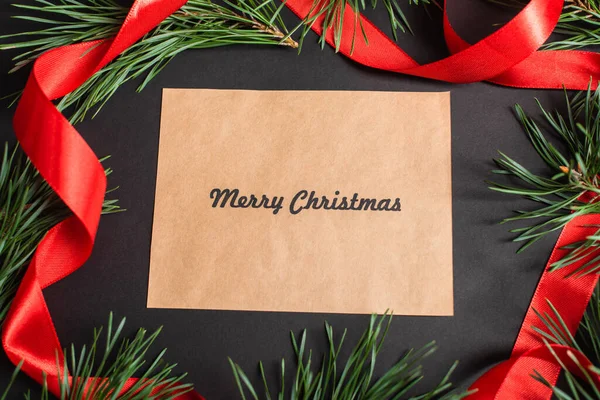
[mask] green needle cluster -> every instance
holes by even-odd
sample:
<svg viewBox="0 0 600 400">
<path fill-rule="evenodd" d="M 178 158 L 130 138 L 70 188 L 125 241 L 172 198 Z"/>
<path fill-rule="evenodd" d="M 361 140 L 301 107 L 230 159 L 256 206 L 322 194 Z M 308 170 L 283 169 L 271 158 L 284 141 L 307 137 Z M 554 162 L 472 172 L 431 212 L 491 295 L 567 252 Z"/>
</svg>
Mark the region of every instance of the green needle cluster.
<svg viewBox="0 0 600 400">
<path fill-rule="evenodd" d="M 452 385 L 448 380 L 457 363 L 453 365 L 439 384 L 429 392 L 421 395 L 413 395 L 409 393 L 423 378 L 422 361 L 436 350 L 435 342 L 431 342 L 420 349 L 408 351 L 400 360 L 377 379 L 374 378 L 377 356 L 381 350 L 391 322 L 391 315 L 385 315 L 380 317 L 372 316 L 368 327 L 343 365 L 340 354 L 347 331 L 343 333 L 339 342 L 335 343 L 332 325 L 325 323 L 325 330 L 329 349 L 317 366 L 318 370 L 314 371 L 312 350 L 306 350 L 306 331 L 298 338 L 291 332 L 292 345 L 298 360 L 292 387 L 285 389 L 286 371 L 285 359 L 281 363 L 281 383 L 276 394 L 272 397 L 262 362 L 258 362 L 262 381 L 261 396 L 241 367 L 229 359 L 242 399 L 246 400 L 246 392 L 254 400 L 275 398 L 279 400 L 349 400 L 353 399 L 370 400 L 393 399 L 427 400 L 431 399 L 448 400 L 459 400 L 468 396 L 470 392 L 450 392 Z"/>
<path fill-rule="evenodd" d="M 524 129 L 536 151 L 549 168 L 548 176 L 539 175 L 529 170 L 505 154 L 500 152 L 501 157 L 495 161 L 499 168 L 495 173 L 516 177 L 517 186 L 512 186 L 492 182 L 491 189 L 505 193 L 521 196 L 539 203 L 539 207 L 532 211 L 517 211 L 515 216 L 502 222 L 523 221 L 530 225 L 511 230 L 518 235 L 514 240 L 524 243 L 519 251 L 524 250 L 548 233 L 560 230 L 570 221 L 579 216 L 600 213 L 600 131 L 600 90 L 589 89 L 579 93 L 570 99 L 565 92 L 567 110 L 565 114 L 548 112 L 538 102 L 546 127 L 547 134 L 518 104 L 516 110 Z M 566 247 L 569 251 L 568 255 L 552 264 L 551 269 L 555 270 L 570 265 L 574 262 L 585 259 L 584 263 L 570 274 L 575 275 L 583 275 L 600 271 L 600 257 L 595 253 L 600 245 L 600 228 L 595 234 L 588 237 L 583 241 L 570 244 Z M 557 139 L 559 143 L 553 144 L 549 137 Z M 583 201 L 584 194 L 590 201 Z"/>
<path fill-rule="evenodd" d="M 538 371 L 533 371 L 533 378 L 552 389 L 556 400 L 595 400 L 600 398 L 600 387 L 597 387 L 592 377 L 600 374 L 600 290 L 597 286 L 584 315 L 577 334 L 575 337 L 570 333 L 563 319 L 553 305 L 549 302 L 551 313 L 536 313 L 544 325 L 544 329 L 533 328 L 541 337 L 547 347 L 564 371 L 564 383 L 560 388 L 552 384 Z M 585 368 L 573 354 L 568 355 L 569 359 L 575 366 L 576 370 L 569 370 L 550 345 L 557 344 L 571 347 L 586 355 L 593 365 Z"/>
<path fill-rule="evenodd" d="M 554 32 L 564 36 L 566 38 L 546 44 L 544 48 L 557 50 L 566 49 L 578 49 L 582 47 L 600 45 L 600 0 L 570 0 L 565 2 L 563 11 Z"/>
<path fill-rule="evenodd" d="M 364 40 L 368 45 L 368 38 L 364 29 L 362 22 L 359 18 L 359 13 L 364 10 L 370 5 L 374 10 L 378 4 L 378 0 L 371 0 L 369 4 L 362 0 L 314 0 L 311 10 L 304 21 L 304 27 L 301 35 L 300 44 L 301 44 L 312 26 L 321 18 L 322 33 L 319 39 L 319 42 L 322 48 L 325 46 L 327 33 L 332 29 L 333 31 L 334 44 L 336 52 L 340 50 L 342 39 L 342 28 L 344 23 L 346 7 L 348 6 L 354 11 L 355 15 L 353 19 L 353 32 L 351 46 L 353 52 L 355 43 L 357 30 L 360 30 Z M 399 0 L 381 0 L 388 16 L 394 38 L 397 41 L 397 31 L 414 33 L 401 7 Z M 439 8 L 439 4 L 434 0 L 408 0 L 409 5 L 417 5 L 421 4 L 425 5 L 434 4 Z"/>
<path fill-rule="evenodd" d="M 166 364 L 163 358 L 166 350 L 162 350 L 152 361 L 145 360 L 161 329 L 149 334 L 145 329 L 139 329 L 132 339 L 120 339 L 125 322 L 125 318 L 114 328 L 112 312 L 109 317 L 108 327 L 104 336 L 101 328 L 95 330 L 92 343 L 88 346 L 83 346 L 79 352 L 72 345 L 69 351 L 65 350 L 64 362 L 60 367 L 57 360 L 57 376 L 47 377 L 42 389 L 41 399 L 45 400 L 49 398 L 47 383 L 52 379 L 56 379 L 59 386 L 61 400 L 171 400 L 193 389 L 191 384 L 180 383 L 188 374 L 174 375 L 173 371 L 177 364 Z M 15 371 L 9 384 L 0 400 L 8 398 L 11 386 L 19 372 L 22 362 Z M 124 391 L 125 385 L 129 379 L 137 376 L 139 380 Z M 24 396 L 28 400 L 32 398 L 29 393 Z"/>
<path fill-rule="evenodd" d="M 61 110 L 71 108 L 71 121 L 75 123 L 83 120 L 94 107 L 96 114 L 122 84 L 130 80 L 144 77 L 137 90 L 141 91 L 177 54 L 190 49 L 200 49 L 240 44 L 267 45 L 278 45 L 297 48 L 298 44 L 291 38 L 280 16 L 280 12 L 284 5 L 273 0 L 224 0 L 220 5 L 207 0 L 189 0 L 187 4 L 165 20 L 143 38 L 92 77 L 79 88 L 62 99 L 58 105 Z M 35 5 L 14 4 L 20 9 L 28 11 L 33 15 L 21 15 L 16 18 L 42 24 L 44 29 L 0 36 L 0 50 L 18 49 L 22 52 L 14 57 L 15 64 L 14 71 L 30 63 L 47 50 L 70 44 L 114 37 L 129 10 L 113 0 L 59 0 L 55 3 L 47 0 L 37 0 Z"/>
</svg>

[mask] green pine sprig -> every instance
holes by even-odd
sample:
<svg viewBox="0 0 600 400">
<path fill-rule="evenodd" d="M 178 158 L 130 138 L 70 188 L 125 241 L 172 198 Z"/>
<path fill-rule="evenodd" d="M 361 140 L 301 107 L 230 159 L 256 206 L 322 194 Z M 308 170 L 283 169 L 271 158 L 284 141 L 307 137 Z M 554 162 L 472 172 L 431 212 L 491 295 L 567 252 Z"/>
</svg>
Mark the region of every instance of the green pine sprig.
<svg viewBox="0 0 600 400">
<path fill-rule="evenodd" d="M 55 193 L 40 176 L 38 172 L 17 148 L 11 151 L 5 143 L 3 155 L 0 161 L 0 325 L 4 319 L 19 285 L 23 273 L 35 249 L 48 230 L 70 215 L 69 211 Z M 117 200 L 104 200 L 102 212 L 105 214 L 120 211 Z M 106 174 L 110 175 L 112 169 L 105 169 Z"/>
<path fill-rule="evenodd" d="M 519 251 L 522 251 L 549 233 L 560 230 L 570 221 L 579 216 L 600 213 L 600 155 L 600 89 L 595 90 L 590 89 L 579 93 L 570 99 L 565 92 L 567 111 L 564 115 L 558 112 L 548 112 L 538 102 L 546 127 L 543 128 L 517 104 L 516 111 L 525 131 L 536 151 L 549 168 L 548 174 L 536 174 L 505 154 L 500 152 L 500 158 L 495 161 L 499 169 L 492 172 L 512 176 L 517 184 L 512 186 L 491 181 L 491 190 L 524 197 L 538 203 L 539 207 L 531 211 L 516 211 L 516 215 L 506 219 L 502 222 L 524 221 L 528 226 L 512 229 L 517 235 L 514 240 L 523 244 Z M 599 272 L 600 268 L 600 256 L 591 257 L 600 245 L 600 228 L 595 234 L 591 235 L 584 241 L 570 244 L 565 248 L 569 251 L 567 256 L 551 264 L 551 270 L 562 268 L 582 259 L 589 259 L 570 274 L 576 276 Z M 591 198 L 589 202 L 581 201 L 584 194 Z M 550 137 L 557 141 L 555 145 Z"/>
<path fill-rule="evenodd" d="M 370 0 L 370 3 L 366 3 L 365 0 L 314 0 L 313 4 L 310 11 L 304 21 L 304 27 L 300 39 L 300 45 L 302 45 L 304 39 L 312 26 L 316 23 L 319 18 L 323 18 L 321 22 L 322 32 L 319 39 L 319 43 L 323 49 L 326 44 L 326 38 L 329 31 L 333 31 L 335 51 L 339 52 L 342 41 L 342 28 L 346 17 L 345 12 L 347 5 L 354 11 L 355 15 L 353 19 L 353 33 L 351 41 L 351 52 L 353 52 L 358 31 L 359 29 L 364 41 L 368 44 L 368 38 L 361 20 L 358 18 L 360 12 L 365 10 L 369 6 L 375 9 L 378 4 L 378 0 Z M 403 11 L 399 0 L 381 0 L 383 6 L 387 12 L 394 39 L 398 39 L 397 33 L 399 29 L 403 33 L 408 32 L 413 33 L 412 29 Z M 425 5 L 434 4 L 439 8 L 440 7 L 436 0 L 408 0 L 409 5 L 417 5 L 421 4 Z"/>
<path fill-rule="evenodd" d="M 557 400 L 591 400 L 600 399 L 600 387 L 596 386 L 592 377 L 600 374 L 600 289 L 597 285 L 581 323 L 577 335 L 573 336 L 569 331 L 561 315 L 549 301 L 551 313 L 537 314 L 545 329 L 533 328 L 540 335 L 550 352 L 562 368 L 564 372 L 565 387 L 559 387 L 551 383 L 538 371 L 533 371 L 533 378 L 552 389 Z M 571 347 L 586 355 L 593 365 L 588 368 L 584 367 L 573 354 L 568 355 L 578 371 L 569 370 L 551 347 L 551 343 Z"/>
<path fill-rule="evenodd" d="M 560 39 L 551 41 L 543 45 L 541 49 L 554 50 L 579 49 L 583 47 L 600 45 L 600 0 L 565 0 L 564 7 L 558 22 L 553 32 L 560 35 Z M 519 8 L 523 7 L 529 2 L 522 0 L 486 0 L 492 3 L 507 7 Z"/>
<path fill-rule="evenodd" d="M 261 391 L 256 388 L 240 366 L 229 359 L 230 364 L 242 399 L 246 400 L 246 392 L 254 400 L 264 399 L 321 400 L 335 399 L 340 400 L 349 400 L 353 399 L 372 400 L 409 398 L 413 400 L 427 400 L 431 399 L 458 400 L 468 396 L 470 392 L 450 392 L 452 385 L 448 379 L 458 363 L 455 363 L 437 386 L 425 394 L 409 396 L 409 392 L 423 379 L 422 361 L 437 349 L 434 341 L 417 350 L 410 350 L 394 365 L 379 378 L 375 380 L 374 373 L 378 354 L 381 350 L 392 319 L 391 315 L 386 314 L 378 318 L 375 314 L 371 317 L 369 325 L 345 362 L 341 359 L 340 354 L 346 335 L 346 329 L 336 344 L 332 326 L 325 322 L 325 329 L 329 350 L 319 362 L 313 359 L 313 351 L 306 348 L 306 329 L 298 338 L 291 332 L 292 345 L 298 360 L 292 387 L 287 390 L 285 386 L 286 374 L 285 359 L 281 361 L 280 385 L 274 396 L 269 386 L 262 362 L 259 362 L 259 370 L 262 378 Z"/>
<path fill-rule="evenodd" d="M 570 0 L 565 2 L 564 8 L 554 32 L 565 37 L 564 39 L 550 42 L 545 45 L 544 48 L 550 50 L 577 49 L 588 46 L 600 45 L 600 1 L 596 0 Z"/>
<path fill-rule="evenodd" d="M 82 121 L 91 110 L 95 109 L 94 116 L 124 82 L 139 78 L 143 79 L 137 88 L 139 92 L 177 55 L 186 50 L 211 48 L 236 44 L 277 45 L 297 48 L 298 44 L 291 38 L 281 18 L 280 13 L 284 5 L 271 0 L 223 0 L 221 5 L 208 0 L 189 0 L 186 5 L 166 19 L 142 39 L 128 49 L 77 89 L 63 98 L 58 105 L 60 110 L 72 108 L 70 120 L 74 123 Z M 128 12 L 128 8 L 120 5 L 114 0 L 36 0 L 34 5 L 14 4 L 21 10 L 28 11 L 32 15 L 19 15 L 14 17 L 41 24 L 42 29 L 0 36 L 0 50 L 16 49 L 22 51 L 12 59 L 16 62 L 12 72 L 32 62 L 45 51 L 65 45 L 114 37 Z"/>
<path fill-rule="evenodd" d="M 154 359 L 147 360 L 148 353 L 160 333 L 161 328 L 150 334 L 144 329 L 139 329 L 132 339 L 120 339 L 125 323 L 125 318 L 118 325 L 114 326 L 112 312 L 109 316 L 106 334 L 103 333 L 103 328 L 95 329 L 92 342 L 89 346 L 84 345 L 78 352 L 72 344 L 69 350 L 65 350 L 64 364 L 60 365 L 57 360 L 57 376 L 47 377 L 42 389 L 41 399 L 47 400 L 49 396 L 47 385 L 50 379 L 56 379 L 59 387 L 61 400 L 171 400 L 194 389 L 191 384 L 182 383 L 188 374 L 173 375 L 177 364 L 168 364 L 163 360 L 166 350 L 162 350 Z M 11 387 L 22 366 L 21 362 L 17 367 L 8 386 L 0 400 L 4 400 L 10 393 Z M 141 378 L 135 383 L 125 390 L 126 382 L 133 377 Z M 32 396 L 28 392 L 24 399 L 31 400 Z M 69 379 L 70 374 L 74 379 Z"/>
<path fill-rule="evenodd" d="M 210 0 L 189 0 L 187 4 L 164 21 L 156 28 L 97 73 L 80 87 L 63 98 L 58 105 L 60 110 L 70 109 L 72 123 L 82 122 L 91 111 L 94 117 L 123 83 L 138 78 L 142 81 L 137 88 L 139 93 L 177 55 L 186 50 L 227 46 L 235 44 L 276 45 L 300 49 L 312 26 L 323 16 L 321 23 L 323 30 L 318 43 L 324 48 L 327 33 L 333 29 L 335 50 L 339 52 L 346 5 L 355 10 L 354 31 L 351 40 L 353 49 L 359 28 L 366 43 L 368 39 L 358 13 L 368 6 L 366 0 L 314 0 L 311 11 L 305 19 L 290 31 L 286 27 L 280 14 L 286 3 L 275 0 L 223 0 L 219 3 L 214 3 Z M 15 64 L 12 73 L 31 63 L 42 53 L 61 46 L 113 37 L 117 32 L 129 10 L 112 0 L 36 0 L 33 5 L 13 4 L 18 8 L 31 14 L 14 16 L 16 18 L 40 24 L 41 29 L 0 36 L 0 50 L 17 50 L 21 52 L 13 58 Z M 402 0 L 380 0 L 388 15 L 394 37 L 397 40 L 397 30 L 413 32 L 401 6 Z M 434 4 L 439 7 L 437 0 L 408 0 L 408 4 Z M 5 96 L 12 99 L 12 105 L 18 100 L 20 93 Z M 370 0 L 369 5 L 374 9 L 378 4 L 378 0 Z M 300 31 L 300 38 L 297 43 L 291 35 Z"/>
</svg>

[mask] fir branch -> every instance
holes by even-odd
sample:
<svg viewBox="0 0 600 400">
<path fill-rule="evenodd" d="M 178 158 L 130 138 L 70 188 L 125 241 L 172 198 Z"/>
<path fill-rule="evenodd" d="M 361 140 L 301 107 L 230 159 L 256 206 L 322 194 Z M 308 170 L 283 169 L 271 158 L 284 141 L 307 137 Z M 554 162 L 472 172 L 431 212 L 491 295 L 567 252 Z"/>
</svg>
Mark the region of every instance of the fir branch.
<svg viewBox="0 0 600 400">
<path fill-rule="evenodd" d="M 16 147 L 12 152 L 6 143 L 0 164 L 0 325 L 4 319 L 18 287 L 23 273 L 37 245 L 49 229 L 70 215 L 69 211 L 55 193 L 39 175 L 37 171 Z M 120 211 L 117 200 L 105 200 L 102 209 L 104 214 Z M 110 176 L 111 170 L 105 169 L 106 174 Z"/>
<path fill-rule="evenodd" d="M 570 221 L 579 216 L 600 213 L 600 121 L 600 89 L 594 90 L 588 88 L 587 92 L 580 92 L 570 100 L 566 93 L 567 111 L 564 116 L 558 112 L 548 112 L 538 103 L 549 132 L 559 140 L 564 150 L 560 150 L 548 140 L 547 136 L 535 121 L 527 115 L 518 104 L 515 109 L 524 129 L 536 151 L 550 169 L 548 176 L 535 174 L 505 154 L 500 153 L 501 158 L 494 160 L 500 169 L 492 172 L 515 177 L 519 186 L 512 186 L 491 182 L 491 189 L 501 192 L 521 196 L 540 204 L 538 208 L 532 211 L 517 211 L 515 217 L 507 218 L 502 222 L 523 221 L 532 225 L 511 230 L 516 236 L 515 241 L 524 243 L 519 252 L 525 249 L 549 233 L 560 230 Z M 568 256 L 551 264 L 551 270 L 562 268 L 590 256 L 600 245 L 600 229 L 585 240 L 568 246 Z M 599 257 L 595 257 L 573 271 L 571 275 L 583 275 L 600 271 Z M 590 202 L 581 201 L 584 195 L 592 197 Z"/>
<path fill-rule="evenodd" d="M 564 4 L 563 10 L 556 26 L 553 32 L 563 37 L 558 40 L 553 40 L 543 45 L 542 49 L 550 50 L 577 49 L 588 46 L 593 46 L 600 45 L 600 0 L 566 0 Z M 521 0 L 486 0 L 502 6 L 514 8 L 523 8 L 527 3 L 527 1 Z"/>
<path fill-rule="evenodd" d="M 543 324 L 544 329 L 534 327 L 534 329 L 541 337 L 549 350 L 564 371 L 565 387 L 561 388 L 551 383 L 538 371 L 533 371 L 533 378 L 551 388 L 556 398 L 560 400 L 600 399 L 600 388 L 596 386 L 592 376 L 600 374 L 600 287 L 596 286 L 595 290 L 581 323 L 576 338 L 571 335 L 562 317 L 550 302 L 548 302 L 552 313 L 537 314 Z M 568 370 L 550 346 L 552 343 L 571 347 L 586 355 L 593 365 L 589 369 L 582 366 L 576 357 L 570 356 L 571 360 L 579 370 L 577 375 L 572 371 Z"/>
<path fill-rule="evenodd" d="M 163 359 L 166 350 L 162 350 L 153 360 L 146 360 L 147 355 L 162 328 L 149 335 L 145 329 L 139 329 L 132 339 L 120 339 L 125 323 L 125 318 L 114 328 L 112 312 L 109 317 L 106 335 L 102 334 L 103 328 L 95 329 L 92 342 L 89 346 L 85 346 L 78 352 L 73 345 L 65 351 L 64 364 L 57 366 L 57 376 L 48 378 L 43 386 L 41 399 L 49 398 L 47 383 L 49 379 L 57 379 L 61 395 L 60 400 L 103 400 L 107 399 L 122 400 L 170 400 L 193 389 L 191 384 L 180 383 L 188 374 L 174 375 L 173 372 L 177 365 L 165 363 Z M 17 366 L 10 383 L 4 393 L 4 397 L 10 392 L 10 388 L 22 364 Z M 138 375 L 140 379 L 133 385 L 124 390 L 127 380 Z M 100 343 L 103 336 L 105 336 L 103 350 Z M 30 400 L 31 396 L 28 392 L 24 398 Z M 70 374 L 74 378 L 68 380 Z"/>
<path fill-rule="evenodd" d="M 178 54 L 189 49 L 202 49 L 236 44 L 279 45 L 295 48 L 299 45 L 290 37 L 280 15 L 283 4 L 276 4 L 274 0 L 223 0 L 224 5 L 214 3 L 209 0 L 189 0 L 187 4 L 165 20 L 143 38 L 92 77 L 79 88 L 62 99 L 59 104 L 59 109 L 74 108 L 70 119 L 74 123 L 82 121 L 90 110 L 95 109 L 95 115 L 123 83 L 136 78 L 144 77 L 138 88 L 139 92 Z M 114 0 L 60 0 L 55 4 L 48 0 L 37 0 L 35 5 L 14 5 L 22 10 L 31 11 L 34 15 L 21 15 L 15 17 L 44 25 L 42 29 L 9 35 L 0 36 L 0 41 L 13 41 L 0 45 L 0 50 L 17 49 L 23 51 L 14 58 L 15 63 L 14 71 L 30 63 L 47 50 L 70 44 L 109 38 L 115 35 L 128 12 L 128 8 L 121 6 Z"/>
<path fill-rule="evenodd" d="M 371 318 L 369 326 L 354 348 L 343 366 L 341 364 L 340 353 L 346 334 L 345 330 L 337 344 L 334 339 L 333 328 L 325 322 L 325 329 L 329 350 L 323 358 L 316 372 L 313 366 L 314 361 L 312 350 L 306 350 L 306 329 L 298 339 L 291 333 L 292 345 L 298 361 L 293 386 L 286 390 L 284 383 L 286 378 L 285 360 L 281 360 L 281 385 L 273 398 L 266 378 L 263 364 L 259 361 L 259 368 L 262 379 L 262 397 L 239 365 L 229 360 L 242 399 L 246 400 L 246 392 L 255 400 L 276 398 L 280 400 L 287 398 L 299 400 L 307 399 L 322 400 L 332 399 L 345 400 L 355 399 L 370 400 L 407 398 L 409 392 L 423 377 L 421 362 L 436 350 L 435 341 L 418 350 L 410 350 L 393 366 L 378 379 L 374 381 L 374 371 L 377 357 L 382 347 L 391 322 L 391 315 L 386 314 L 378 319 L 374 314 Z M 449 392 L 452 386 L 449 379 L 457 364 L 456 362 L 437 386 L 427 393 L 410 397 L 413 400 L 427 400 L 435 398 L 447 400 L 458 400 L 466 397 L 471 393 L 465 392 Z"/>
</svg>

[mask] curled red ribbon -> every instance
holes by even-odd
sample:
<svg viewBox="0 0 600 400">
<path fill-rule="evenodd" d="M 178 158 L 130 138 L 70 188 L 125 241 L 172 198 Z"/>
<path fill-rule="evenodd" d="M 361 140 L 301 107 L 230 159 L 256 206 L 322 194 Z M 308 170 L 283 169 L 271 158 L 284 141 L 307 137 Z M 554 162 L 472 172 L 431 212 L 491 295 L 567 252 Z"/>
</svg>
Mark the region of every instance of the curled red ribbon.
<svg viewBox="0 0 600 400">
<path fill-rule="evenodd" d="M 134 3 L 117 36 L 111 40 L 85 43 L 62 47 L 43 54 L 36 61 L 14 116 L 14 130 L 22 147 L 40 173 L 74 215 L 51 229 L 39 245 L 20 286 L 5 322 L 2 338 L 4 350 L 13 363 L 24 361 L 22 370 L 42 384 L 44 372 L 48 377 L 49 391 L 60 397 L 56 356 L 59 365 L 63 365 L 64 355 L 43 295 L 42 290 L 76 270 L 88 259 L 94 242 L 106 188 L 106 180 L 104 170 L 95 154 L 75 129 L 51 102 L 71 92 L 164 19 L 183 5 L 185 0 L 139 0 Z M 202 398 L 193 392 L 182 396 L 182 400 Z M 127 390 L 137 381 L 131 378 L 123 390 Z"/>
<path fill-rule="evenodd" d="M 94 242 L 106 186 L 104 172 L 96 156 L 76 130 L 55 107 L 51 101 L 72 91 L 164 19 L 183 5 L 186 0 L 136 0 L 117 36 L 112 40 L 85 43 L 63 47 L 47 52 L 36 60 L 14 118 L 14 129 L 23 149 L 44 178 L 72 211 L 73 216 L 53 228 L 41 242 L 30 264 L 5 322 L 2 338 L 4 349 L 14 364 L 24 360 L 23 371 L 40 383 L 44 373 L 49 376 L 49 390 L 59 396 L 56 366 L 56 353 L 61 365 L 64 358 L 42 290 L 78 269 L 89 257 Z M 354 52 L 350 54 L 351 37 L 354 33 L 352 10 L 347 6 L 343 29 L 341 52 L 355 61 L 370 67 L 450 82 L 462 83 L 486 80 L 502 85 L 535 88 L 557 88 L 586 89 L 591 76 L 595 82 L 600 76 L 600 54 L 579 51 L 537 51 L 555 27 L 563 6 L 563 0 L 533 0 L 514 19 L 493 34 L 473 45 L 466 44 L 452 28 L 444 10 L 444 26 L 445 38 L 452 55 L 430 64 L 419 65 L 365 18 L 360 16 L 369 39 L 369 46 L 357 39 Z M 478 398 L 549 398 L 547 391 L 538 397 L 525 397 L 518 387 L 524 383 L 532 369 L 550 361 L 539 348 L 539 340 L 532 336 L 531 325 L 536 323 L 528 312 L 511 360 L 493 369 L 475 385 L 479 390 Z M 595 283 L 594 278 L 566 279 L 560 274 L 544 273 L 531 307 L 543 311 L 545 302 L 540 300 L 548 297 L 568 321 L 569 330 L 575 331 Z M 313 0 L 288 0 L 286 5 L 302 18 L 310 11 Z M 585 231 L 573 222 L 564 230 L 562 239 L 576 239 Z M 539 369 L 552 375 L 558 372 L 556 364 Z M 327 41 L 333 43 L 333 32 L 328 32 Z M 321 32 L 318 20 L 312 29 Z M 187 398 L 200 398 L 196 393 L 190 393 Z M 570 296 L 559 296 L 567 291 Z"/>
<path fill-rule="evenodd" d="M 600 215 L 588 215 L 575 218 L 565 226 L 556 244 L 543 274 L 539 282 L 516 340 L 510 359 L 495 366 L 475 382 L 471 388 L 478 391 L 470 397 L 477 400 L 494 399 L 522 399 L 535 400 L 550 399 L 552 394 L 550 389 L 530 377 L 536 369 L 548 382 L 555 383 L 562 368 L 544 343 L 541 336 L 533 330 L 534 326 L 543 331 L 548 331 L 535 313 L 555 315 L 547 301 L 551 302 L 563 319 L 569 332 L 574 335 L 577 330 L 586 307 L 592 295 L 599 276 L 596 273 L 578 277 L 568 275 L 598 255 L 599 251 L 594 251 L 571 265 L 554 272 L 549 272 L 550 266 L 565 256 L 569 250 L 563 249 L 566 245 L 585 240 L 589 236 L 595 234 L 597 227 L 593 226 L 600 224 Z M 575 349 L 565 348 L 562 352 L 571 351 L 582 361 L 582 365 L 588 367 L 592 364 Z M 567 362 L 570 371 L 577 373 L 579 369 Z M 600 377 L 592 373 L 593 376 L 600 387 Z"/>
<path fill-rule="evenodd" d="M 359 63 L 372 68 L 454 83 L 465 83 L 487 81 L 502 85 L 526 88 L 562 88 L 586 90 L 591 78 L 596 83 L 600 77 L 600 54 L 582 51 L 537 51 L 550 35 L 557 23 L 563 7 L 563 0 L 532 0 L 523 10 L 503 27 L 473 45 L 469 45 L 455 32 L 450 23 L 447 12 L 448 1 L 444 2 L 443 24 L 445 41 L 452 54 L 444 59 L 423 65 L 417 63 L 367 19 L 359 15 L 369 41 L 368 46 L 363 40 L 357 39 L 352 52 L 352 37 L 355 32 L 355 14 L 350 6 L 346 6 L 342 30 L 341 53 Z M 294 13 L 303 18 L 311 11 L 313 0 L 286 0 L 286 4 Z M 311 28 L 321 35 L 323 14 Z M 334 32 L 330 29 L 325 37 L 330 45 L 334 45 Z"/>
</svg>

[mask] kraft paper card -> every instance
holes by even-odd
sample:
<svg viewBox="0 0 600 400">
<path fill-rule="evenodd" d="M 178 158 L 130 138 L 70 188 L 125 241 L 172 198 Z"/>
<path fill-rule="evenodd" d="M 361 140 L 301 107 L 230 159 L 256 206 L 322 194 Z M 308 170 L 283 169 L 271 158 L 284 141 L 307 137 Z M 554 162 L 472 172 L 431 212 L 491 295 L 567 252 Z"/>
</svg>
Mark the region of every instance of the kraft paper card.
<svg viewBox="0 0 600 400">
<path fill-rule="evenodd" d="M 163 97 L 149 285 L 148 307 L 204 309 L 344 313 L 382 313 L 389 309 L 399 315 L 453 315 L 450 93 L 407 93 L 331 91 L 269 91 L 164 89 Z"/>
</svg>

